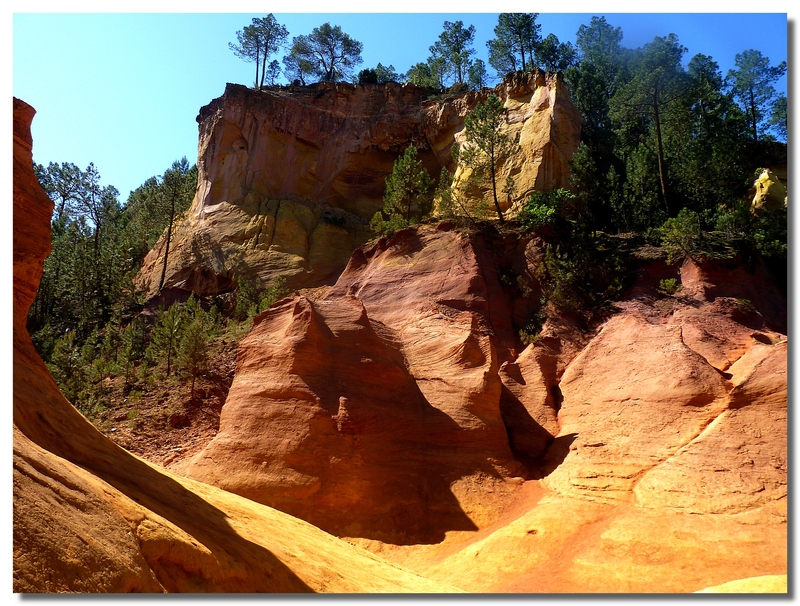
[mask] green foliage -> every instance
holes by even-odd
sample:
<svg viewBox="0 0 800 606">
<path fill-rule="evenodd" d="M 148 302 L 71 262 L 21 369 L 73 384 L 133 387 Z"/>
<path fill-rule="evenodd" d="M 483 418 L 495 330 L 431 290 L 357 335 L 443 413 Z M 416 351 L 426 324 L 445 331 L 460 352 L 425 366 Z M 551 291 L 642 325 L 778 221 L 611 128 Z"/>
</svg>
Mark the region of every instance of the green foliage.
<svg viewBox="0 0 800 606">
<path fill-rule="evenodd" d="M 631 141 L 636 148 L 648 145 L 654 149 L 654 165 L 647 170 L 658 175 L 658 191 L 666 212 L 670 213 L 670 194 L 668 186 L 669 155 L 665 140 L 669 133 L 668 124 L 682 122 L 672 114 L 681 110 L 681 101 L 689 88 L 689 81 L 681 65 L 683 55 L 686 51 L 673 33 L 665 38 L 657 37 L 637 54 L 632 64 L 631 80 L 619 88 L 609 102 L 609 116 L 616 121 L 634 123 L 644 120 L 645 124 L 637 138 Z"/>
<path fill-rule="evenodd" d="M 286 287 L 286 279 L 282 276 L 277 276 L 272 283 L 259 297 L 259 302 L 256 310 L 257 314 L 271 307 L 274 303 L 288 295 L 289 291 Z"/>
<path fill-rule="evenodd" d="M 551 33 L 536 46 L 535 53 L 535 58 L 544 69 L 549 72 L 554 72 L 563 71 L 575 64 L 577 60 L 577 55 L 575 49 L 570 42 L 560 43 L 556 35 Z"/>
<path fill-rule="evenodd" d="M 283 276 L 276 277 L 268 288 L 264 289 L 259 278 L 243 275 L 237 279 L 236 302 L 233 317 L 240 321 L 252 318 L 270 307 L 273 303 L 287 295 L 286 280 Z"/>
<path fill-rule="evenodd" d="M 482 59 L 477 59 L 469 66 L 468 73 L 468 84 L 471 89 L 476 90 L 480 90 L 488 85 L 489 79 L 486 69 L 485 64 Z"/>
<path fill-rule="evenodd" d="M 466 166 L 472 169 L 473 178 L 480 181 L 487 173 L 491 183 L 494 205 L 500 221 L 504 220 L 497 196 L 497 168 L 501 162 L 519 150 L 518 136 L 512 136 L 503 130 L 507 121 L 507 111 L 500 100 L 492 93 L 483 104 L 479 103 L 466 117 L 464 124 L 465 143 L 459 151 L 459 160 Z"/>
<path fill-rule="evenodd" d="M 763 56 L 759 50 L 750 49 L 737 54 L 735 58 L 736 69 L 729 70 L 727 78 L 731 83 L 733 92 L 740 102 L 746 113 L 753 140 L 758 141 L 759 126 L 764 131 L 770 103 L 776 94 L 773 84 L 787 72 L 787 65 L 784 60 L 776 66 L 771 66 L 769 58 Z"/>
<path fill-rule="evenodd" d="M 86 377 L 84 371 L 84 365 L 76 342 L 74 332 L 69 332 L 62 337 L 56 340 L 51 359 L 47 365 L 50 372 L 60 388 L 64 396 L 77 407 L 85 385 Z"/>
<path fill-rule="evenodd" d="M 563 189 L 559 189 L 551 192 L 534 192 L 519 212 L 517 219 L 526 230 L 535 230 L 554 223 L 562 206 L 576 198 L 575 194 Z"/>
<path fill-rule="evenodd" d="M 470 58 L 475 52 L 472 46 L 476 29 L 472 24 L 466 28 L 461 20 L 455 22 L 445 21 L 443 25 L 443 31 L 437 40 L 429 49 L 431 56 L 429 63 L 432 69 L 435 63 L 438 75 L 444 75 L 452 79 L 454 83 L 465 83 L 471 62 Z M 446 79 L 439 77 L 439 81 L 443 84 Z"/>
<path fill-rule="evenodd" d="M 387 177 L 383 209 L 373 216 L 370 226 L 377 233 L 390 235 L 399 229 L 419 221 L 430 212 L 433 200 L 433 188 L 434 182 L 425 169 L 422 161 L 418 159 L 416 148 L 412 145 L 395 161 L 391 175 Z"/>
<path fill-rule="evenodd" d="M 757 312 L 757 309 L 749 299 L 737 298 L 735 304 L 737 312 L 741 314 L 748 314 Z"/>
<path fill-rule="evenodd" d="M 788 134 L 787 119 L 787 99 L 786 95 L 781 94 L 776 100 L 772 106 L 770 121 L 770 125 L 777 136 L 780 140 L 787 141 Z"/>
<path fill-rule="evenodd" d="M 329 22 L 313 29 L 311 34 L 298 36 L 293 38 L 290 54 L 291 59 L 287 68 L 289 74 L 297 74 L 304 84 L 304 74 L 313 74 L 321 81 L 339 81 L 349 79 L 355 66 L 363 62 L 361 55 L 363 45 L 352 38 L 338 26 L 331 26 Z"/>
<path fill-rule="evenodd" d="M 158 365 L 163 361 L 166 365 L 166 377 L 170 376 L 173 362 L 177 355 L 184 325 L 184 316 L 180 306 L 174 304 L 167 310 L 160 309 L 150 336 L 150 343 L 145 354 L 150 362 Z"/>
<path fill-rule="evenodd" d="M 660 280 L 658 290 L 661 294 L 668 295 L 672 295 L 676 293 L 682 289 L 682 284 L 675 278 L 669 278 Z"/>
<path fill-rule="evenodd" d="M 661 228 L 662 242 L 662 248 L 667 252 L 667 261 L 670 265 L 675 261 L 688 257 L 697 260 L 700 242 L 702 235 L 698 213 L 683 208 L 676 217 L 667 219 Z"/>
<path fill-rule="evenodd" d="M 280 70 L 276 60 L 268 64 L 268 58 L 283 46 L 288 36 L 288 31 L 285 26 L 279 24 L 271 12 L 266 18 L 253 18 L 251 24 L 236 32 L 238 44 L 229 43 L 229 47 L 236 56 L 248 62 L 254 62 L 256 66 L 256 73 L 254 87 L 258 89 L 263 88 L 266 77 L 270 77 L 270 84 L 274 84 L 274 80 Z"/>
<path fill-rule="evenodd" d="M 398 82 L 406 77 L 402 74 L 398 74 L 392 65 L 386 67 L 379 63 L 376 68 L 368 68 L 360 71 L 358 75 L 358 83 L 380 84 L 391 82 Z"/>
<path fill-rule="evenodd" d="M 190 298 L 186 305 L 187 321 L 186 327 L 178 352 L 178 359 L 180 367 L 191 379 L 190 399 L 194 399 L 194 391 L 196 378 L 207 369 L 208 362 L 209 346 L 212 335 L 215 328 L 211 318 L 202 309 L 197 301 Z"/>
<path fill-rule="evenodd" d="M 542 25 L 535 23 L 539 13 L 501 13 L 498 17 L 498 22 L 494 30 L 495 38 L 488 41 L 487 46 L 489 53 L 489 64 L 497 70 L 498 77 L 502 77 L 509 73 L 520 70 L 525 71 L 532 71 L 534 67 L 534 53 L 541 40 L 540 31 Z"/>
<path fill-rule="evenodd" d="M 765 257 L 786 261 L 788 252 L 787 209 L 778 209 L 766 213 L 761 217 L 754 219 L 752 238 L 754 248 Z"/>
<path fill-rule="evenodd" d="M 536 271 L 536 275 L 546 299 L 558 309 L 574 312 L 585 318 L 590 319 L 607 311 L 610 303 L 621 292 L 623 281 L 623 262 L 614 248 L 602 249 L 581 230 L 576 230 L 568 237 L 563 239 L 561 244 L 555 245 L 547 244 L 544 259 Z"/>
<path fill-rule="evenodd" d="M 543 336 L 540 329 L 537 329 L 530 326 L 527 326 L 517 332 L 520 340 L 524 346 L 534 345 L 535 347 L 540 342 Z"/>
<path fill-rule="evenodd" d="M 306 78 L 312 76 L 315 70 L 314 63 L 304 55 L 300 54 L 303 47 L 299 45 L 296 49 L 293 45 L 288 54 L 283 57 L 282 61 L 284 65 L 284 73 L 292 84 L 306 85 Z"/>
<path fill-rule="evenodd" d="M 444 64 L 443 59 L 429 58 L 427 62 L 420 62 L 412 66 L 407 72 L 406 77 L 408 82 L 417 86 L 438 89 L 443 88 L 444 68 Z"/>
<path fill-rule="evenodd" d="M 705 232 L 701 229 L 700 216 L 695 212 L 685 208 L 679 212 L 677 216 L 666 220 L 660 229 L 662 249 L 667 253 L 667 260 L 668 264 L 688 258 L 697 261 L 705 259 L 721 259 L 732 258 L 735 253 L 734 249 L 717 234 Z"/>
</svg>

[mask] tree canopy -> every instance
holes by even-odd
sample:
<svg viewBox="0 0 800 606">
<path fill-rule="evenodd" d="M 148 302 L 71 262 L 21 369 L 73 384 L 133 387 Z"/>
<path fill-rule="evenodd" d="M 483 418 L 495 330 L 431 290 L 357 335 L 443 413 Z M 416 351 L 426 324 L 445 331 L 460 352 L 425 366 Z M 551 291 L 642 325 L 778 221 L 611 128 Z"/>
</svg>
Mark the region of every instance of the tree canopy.
<svg viewBox="0 0 800 606">
<path fill-rule="evenodd" d="M 507 111 L 497 96 L 492 93 L 484 103 L 480 103 L 466 116 L 464 124 L 465 143 L 459 151 L 459 159 L 479 178 L 488 173 L 491 184 L 494 204 L 500 221 L 505 220 L 497 196 L 497 170 L 499 163 L 518 149 L 518 138 L 507 133 L 504 128 L 507 122 Z"/>
<path fill-rule="evenodd" d="M 285 26 L 278 23 L 273 14 L 270 13 L 266 18 L 254 18 L 251 24 L 236 33 L 238 44 L 229 43 L 229 47 L 237 57 L 256 64 L 256 74 L 254 87 L 259 88 L 263 87 L 268 74 L 268 58 L 279 50 L 284 44 L 288 36 L 288 31 Z M 271 81 L 274 82 L 275 74 L 274 68 L 271 63 L 269 67 Z"/>
<path fill-rule="evenodd" d="M 430 212 L 433 196 L 432 190 L 434 183 L 418 156 L 416 146 L 410 145 L 405 151 L 394 163 L 392 173 L 387 177 L 383 208 L 374 215 L 371 224 L 372 229 L 379 233 L 391 232 L 419 221 Z"/>
<path fill-rule="evenodd" d="M 292 63 L 297 67 L 289 72 L 298 74 L 303 82 L 302 75 L 309 73 L 313 74 L 321 81 L 331 81 L 344 80 L 351 77 L 354 67 L 363 62 L 361 55 L 363 45 L 352 38 L 337 25 L 332 27 L 329 22 L 313 29 L 311 34 L 298 36 L 293 38 L 290 54 Z"/>
<path fill-rule="evenodd" d="M 727 77 L 731 83 L 734 93 L 746 111 L 750 125 L 753 140 L 757 142 L 759 129 L 765 130 L 765 123 L 769 116 L 768 111 L 771 107 L 771 103 L 777 94 L 773 84 L 788 71 L 785 60 L 776 66 L 771 66 L 769 58 L 763 56 L 759 50 L 750 49 L 736 55 L 735 60 L 736 69 L 729 70 Z"/>
<path fill-rule="evenodd" d="M 539 13 L 501 13 L 498 17 L 498 23 L 494 30 L 495 38 L 488 41 L 487 46 L 489 50 L 489 64 L 498 71 L 498 76 L 502 77 L 508 73 L 520 69 L 524 71 L 532 70 L 534 65 L 534 53 L 541 39 L 540 31 L 542 26 L 536 22 Z"/>
<path fill-rule="evenodd" d="M 443 30 L 438 39 L 429 49 L 433 60 L 440 59 L 444 68 L 444 73 L 456 83 L 465 83 L 469 67 L 471 63 L 471 57 L 476 52 L 472 46 L 475 34 L 475 27 L 471 25 L 465 28 L 461 20 L 454 22 L 444 21 Z"/>
</svg>

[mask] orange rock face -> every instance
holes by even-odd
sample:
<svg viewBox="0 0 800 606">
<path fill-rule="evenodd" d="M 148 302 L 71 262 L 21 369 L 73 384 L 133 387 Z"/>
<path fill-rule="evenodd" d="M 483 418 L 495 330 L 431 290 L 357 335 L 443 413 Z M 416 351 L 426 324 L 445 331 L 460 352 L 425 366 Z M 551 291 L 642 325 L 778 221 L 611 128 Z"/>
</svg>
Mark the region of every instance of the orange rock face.
<svg viewBox="0 0 800 606">
<path fill-rule="evenodd" d="M 410 571 L 372 556 L 290 516 L 212 487 L 178 477 L 119 448 L 101 434 L 64 399 L 35 350 L 25 328 L 25 318 L 36 289 L 49 240 L 51 202 L 38 185 L 32 169 L 30 123 L 35 110 L 15 98 L 14 103 L 14 399 L 13 404 L 14 592 L 55 592 L 342 592 L 455 591 L 452 587 L 425 579 Z"/>
<path fill-rule="evenodd" d="M 510 129 L 520 133 L 523 153 L 503 166 L 503 175 L 514 174 L 518 185 L 512 200 L 504 200 L 504 206 L 525 199 L 531 191 L 568 187 L 568 163 L 579 143 L 581 118 L 569 99 L 569 91 L 558 77 L 539 73 L 510 75 L 497 88 L 427 102 L 425 91 L 412 85 L 352 85 L 344 83 L 323 83 L 301 88 L 279 88 L 257 91 L 229 83 L 223 96 L 201 109 L 198 160 L 199 176 L 197 193 L 187 215 L 176 226 L 168 260 L 165 287 L 175 287 L 206 295 L 233 289 L 236 275 L 255 274 L 266 284 L 281 274 L 292 288 L 333 283 L 354 250 L 372 236 L 365 224 L 382 205 L 386 179 L 395 161 L 411 143 L 419 148 L 419 157 L 435 179 L 443 167 L 456 171 L 450 152 L 468 112 L 492 92 L 502 98 L 510 109 Z M 153 293 L 158 285 L 165 241 L 163 237 L 146 259 L 138 281 L 143 290 Z"/>
<path fill-rule="evenodd" d="M 736 309 L 745 273 L 755 285 L 762 278 L 730 264 L 685 265 L 682 270 L 685 292 L 671 299 L 660 298 L 647 275 L 635 282 L 615 314 L 590 335 L 549 320 L 537 345 L 522 349 L 515 333 L 525 319 L 520 292 L 508 286 L 510 274 L 524 277 L 532 292 L 539 288 L 532 277 L 541 245 L 535 238 L 484 233 L 463 234 L 445 225 L 407 229 L 358 249 L 337 283 L 320 302 L 291 296 L 260 316 L 240 347 L 237 373 L 221 417 L 220 433 L 181 472 L 296 515 L 336 534 L 367 539 L 366 545 L 441 543 L 442 550 L 389 552 L 405 564 L 402 554 L 415 553 L 415 568 L 427 576 L 474 591 L 693 591 L 740 577 L 786 573 L 786 342 L 781 327 L 781 295 L 762 281 L 759 296 L 765 311 Z M 704 557 L 705 569 L 675 577 L 685 557 Z M 529 484 L 540 484 L 539 496 L 524 505 Z M 565 567 L 549 574 L 555 560 Z"/>
<path fill-rule="evenodd" d="M 357 252 L 341 278 L 323 301 L 313 302 L 299 296 L 287 299 L 255 319 L 254 330 L 241 342 L 236 377 L 222 413 L 219 435 L 185 468 L 186 474 L 299 516 L 331 532 L 399 543 L 442 541 L 445 531 L 476 528 L 465 511 L 480 519 L 488 515 L 496 478 L 518 477 L 523 468 L 511 455 L 500 398 L 503 387 L 497 370 L 515 352 L 508 298 L 499 284 L 500 272 L 482 239 L 442 230 L 406 230 Z M 541 429 L 540 451 L 553 436 Z M 471 499 L 457 498 L 462 491 L 477 491 Z"/>
<path fill-rule="evenodd" d="M 257 317 L 251 332 L 240 344 L 236 375 L 222 414 L 219 434 L 186 466 L 167 471 L 135 457 L 107 440 L 64 399 L 31 343 L 24 324 L 46 253 L 51 204 L 31 173 L 30 108 L 15 99 L 14 182 L 14 590 L 20 592 L 189 591 L 384 592 L 692 592 L 750 577 L 763 579 L 724 587 L 782 587 L 787 570 L 787 368 L 786 301 L 762 272 L 732 262 L 686 263 L 678 270 L 658 262 L 643 266 L 613 315 L 584 333 L 557 316 L 547 321 L 536 344 L 523 348 L 516 334 L 536 308 L 541 288 L 533 277 L 542 257 L 542 240 L 530 235 L 456 231 L 446 224 L 406 229 L 356 250 L 336 284 L 319 301 L 293 295 Z M 655 287 L 666 272 L 679 276 L 684 288 L 671 298 L 658 295 Z M 328 529 L 381 554 L 381 558 L 326 533 Z M 304 211 L 288 206 L 298 223 Z"/>
</svg>

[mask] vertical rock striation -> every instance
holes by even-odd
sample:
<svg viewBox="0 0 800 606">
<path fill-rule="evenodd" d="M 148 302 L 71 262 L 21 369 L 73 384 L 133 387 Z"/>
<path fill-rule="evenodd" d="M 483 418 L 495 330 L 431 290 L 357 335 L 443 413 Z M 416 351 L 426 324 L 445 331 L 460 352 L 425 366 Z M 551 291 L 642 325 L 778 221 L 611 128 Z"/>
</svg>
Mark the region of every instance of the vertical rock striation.
<svg viewBox="0 0 800 606">
<path fill-rule="evenodd" d="M 509 109 L 509 129 L 520 134 L 523 153 L 505 163 L 501 175 L 513 174 L 518 184 L 513 198 L 503 201 L 504 207 L 526 198 L 533 191 L 568 187 L 568 164 L 579 143 L 581 119 L 560 76 L 538 72 L 510 74 L 498 87 L 437 100 L 428 99 L 430 91 L 408 84 L 354 85 L 343 83 L 321 83 L 307 87 L 277 87 L 259 91 L 228 83 L 224 95 L 199 110 L 198 187 L 191 208 L 175 228 L 164 285 L 207 295 L 234 289 L 237 275 L 256 275 L 266 284 L 279 274 L 287 278 L 290 288 L 333 283 L 355 249 L 371 237 L 366 223 L 382 205 L 386 177 L 391 173 L 394 161 L 411 145 L 415 145 L 428 172 L 436 178 L 443 166 L 460 177 L 449 151 L 459 138 L 466 114 L 491 93 L 498 95 Z M 146 259 L 137 283 L 153 295 L 158 284 L 164 244 L 163 237 Z"/>
</svg>

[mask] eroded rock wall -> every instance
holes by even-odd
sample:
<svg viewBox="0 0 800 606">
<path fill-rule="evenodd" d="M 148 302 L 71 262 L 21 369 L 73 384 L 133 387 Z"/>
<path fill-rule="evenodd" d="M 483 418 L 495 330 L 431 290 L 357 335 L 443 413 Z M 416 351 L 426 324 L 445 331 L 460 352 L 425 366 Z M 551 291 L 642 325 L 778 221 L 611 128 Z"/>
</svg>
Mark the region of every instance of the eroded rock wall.
<svg viewBox="0 0 800 606">
<path fill-rule="evenodd" d="M 19 593 L 176 592 L 342 592 L 455 591 L 452 587 L 436 583 L 347 544 L 300 520 L 215 488 L 174 475 L 123 450 L 97 431 L 62 395 L 33 346 L 24 323 L 41 275 L 42 263 L 49 249 L 49 228 L 52 203 L 38 185 L 32 169 L 30 123 L 35 111 L 24 102 L 14 99 L 14 205 L 13 514 L 13 589 Z"/>
<path fill-rule="evenodd" d="M 425 100 L 430 92 L 408 84 L 354 85 L 343 83 L 321 83 L 308 87 L 271 88 L 258 92 L 239 85 L 228 84 L 224 95 L 201 109 L 199 116 L 198 187 L 192 206 L 176 227 L 168 259 L 165 287 L 180 288 L 204 295 L 233 289 L 237 274 L 257 275 L 265 284 L 280 274 L 295 288 L 333 282 L 346 264 L 352 251 L 372 237 L 366 223 L 382 205 L 386 179 L 398 157 L 413 143 L 428 172 L 437 179 L 442 166 L 456 172 L 450 147 L 459 140 L 466 114 L 491 93 L 498 95 L 509 109 L 510 130 L 520 135 L 522 153 L 503 164 L 502 177 L 513 174 L 517 184 L 514 195 L 502 202 L 505 207 L 524 199 L 533 191 L 568 187 L 568 163 L 578 146 L 581 120 L 560 77 L 538 72 L 510 74 L 498 87 L 437 100 Z M 154 295 L 161 275 L 165 241 L 163 237 L 146 259 L 138 280 L 140 286 Z"/>
<path fill-rule="evenodd" d="M 686 263 L 680 269 L 657 262 L 645 263 L 615 312 L 592 331 L 581 331 L 557 315 L 547 322 L 537 343 L 523 348 L 515 333 L 526 321 L 525 299 L 539 300 L 535 273 L 543 242 L 531 235 L 461 232 L 444 223 L 407 229 L 360 248 L 325 298 L 315 302 L 295 294 L 256 318 L 253 330 L 240 345 L 237 373 L 222 413 L 219 436 L 180 471 L 291 513 L 332 532 L 384 544 L 440 543 L 453 533 L 474 530 L 479 539 L 418 570 L 444 582 L 462 581 L 470 591 L 692 591 L 746 575 L 784 574 L 786 568 L 787 398 L 785 300 L 763 275 L 732 262 Z M 657 293 L 659 271 L 679 275 L 684 289 L 670 298 Z M 540 487 L 539 498 L 516 506 L 516 517 L 500 522 L 509 503 L 523 498 L 532 483 Z M 703 558 L 704 566 L 679 575 L 686 558 Z M 514 287 L 516 275 L 528 288 Z"/>
</svg>

